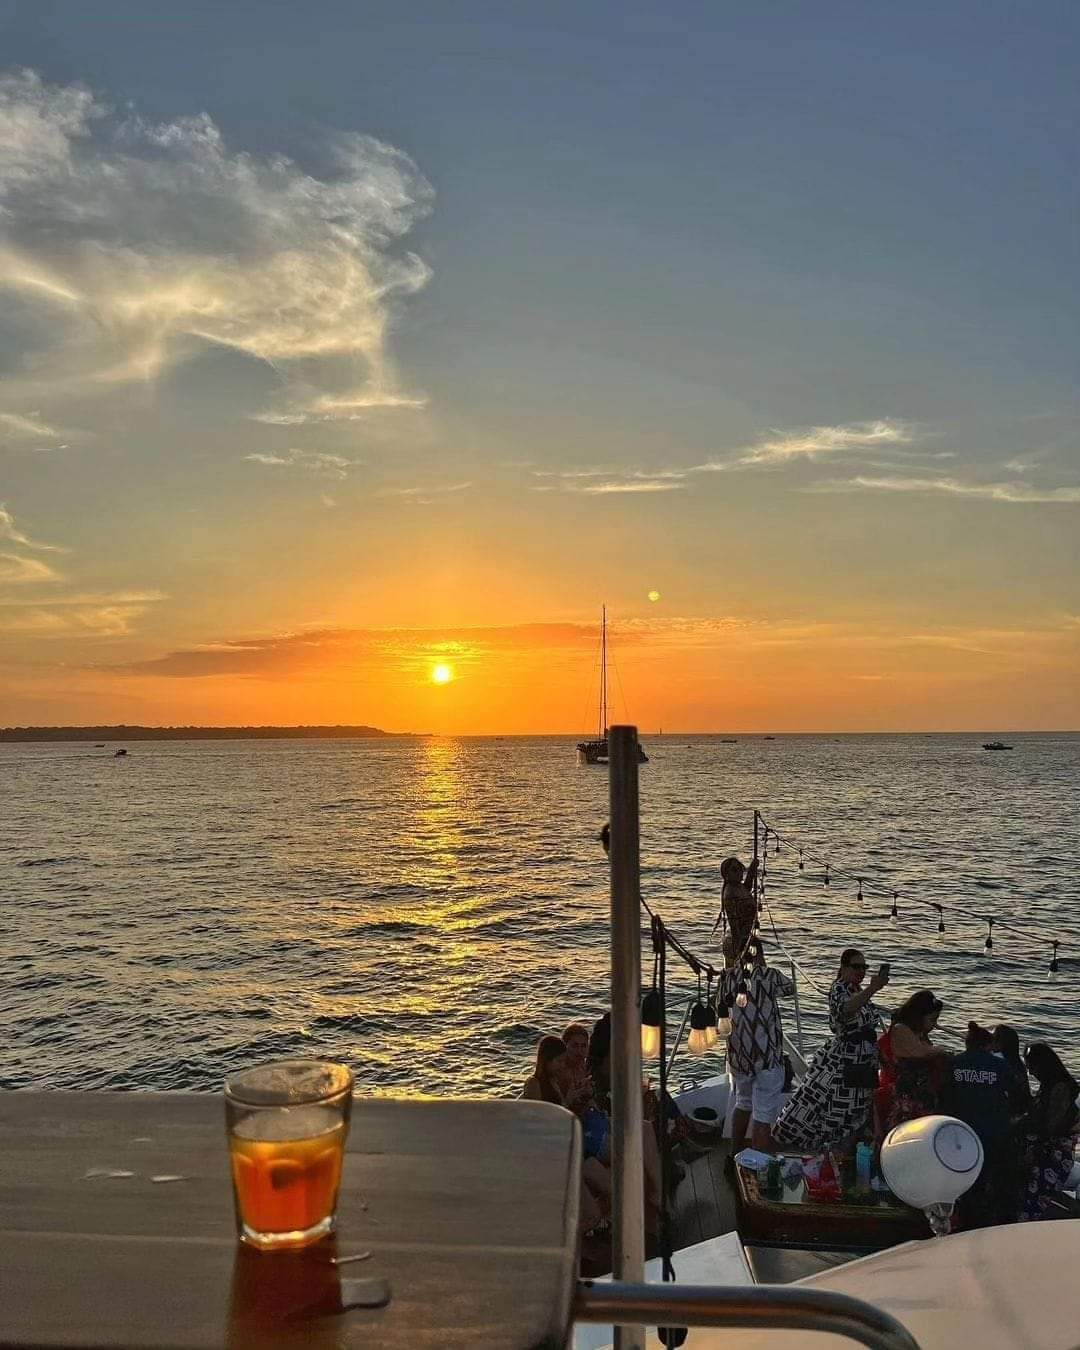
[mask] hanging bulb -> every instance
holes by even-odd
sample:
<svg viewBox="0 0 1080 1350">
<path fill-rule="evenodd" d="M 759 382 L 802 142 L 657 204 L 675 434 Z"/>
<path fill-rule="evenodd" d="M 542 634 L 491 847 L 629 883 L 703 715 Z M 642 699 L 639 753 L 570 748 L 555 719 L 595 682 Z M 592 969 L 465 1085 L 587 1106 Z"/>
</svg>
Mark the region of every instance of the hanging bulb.
<svg viewBox="0 0 1080 1350">
<path fill-rule="evenodd" d="M 1047 980 L 1050 982 L 1057 981 L 1059 970 L 1057 953 L 1059 944 L 1057 940 L 1052 940 L 1052 954 L 1047 973 Z"/>
<path fill-rule="evenodd" d="M 898 922 L 898 907 L 897 903 L 898 899 L 898 892 L 894 891 L 893 896 L 892 907 L 890 913 L 890 918 L 892 922 Z"/>
<path fill-rule="evenodd" d="M 726 1038 L 731 1035 L 732 1029 L 729 1007 L 724 999 L 720 998 L 716 1006 L 717 1018 L 717 1026 L 718 1038 Z"/>
<path fill-rule="evenodd" d="M 823 880 L 823 884 L 826 889 L 830 886 L 830 881 L 829 864 L 825 863 L 825 872 Z"/>
<path fill-rule="evenodd" d="M 660 1052 L 662 1009 L 658 990 L 654 987 L 643 998 L 641 1006 L 641 1053 L 643 1058 L 657 1058 Z"/>
<path fill-rule="evenodd" d="M 988 929 L 986 938 L 984 942 L 983 950 L 985 955 L 991 955 L 993 950 L 993 939 L 992 932 L 994 919 L 987 919 L 988 925 Z"/>
<path fill-rule="evenodd" d="M 755 916 L 752 934 L 755 938 L 760 938 L 761 934 L 760 913 L 760 909 Z"/>
<path fill-rule="evenodd" d="M 774 835 L 774 857 L 780 853 L 780 841 L 778 836 Z"/>
<path fill-rule="evenodd" d="M 803 872 L 804 868 L 803 851 L 801 848 L 798 850 L 799 856 L 798 865 L 798 869 Z"/>
<path fill-rule="evenodd" d="M 944 939 L 945 927 L 942 908 L 939 904 L 937 907 L 938 917 L 937 931 L 939 939 Z"/>
<path fill-rule="evenodd" d="M 688 1039 L 688 1051 L 693 1055 L 699 1056 L 705 1054 L 709 1048 L 707 1033 L 708 1026 L 706 1008 L 700 1000 L 692 1008 L 690 1018 L 691 1029 Z"/>
<path fill-rule="evenodd" d="M 737 1007 L 744 1010 L 748 1004 L 748 989 L 744 980 L 738 987 L 735 1002 Z"/>
<path fill-rule="evenodd" d="M 859 879 L 858 884 L 857 900 L 861 903 L 864 899 L 863 890 L 863 883 L 861 879 Z"/>
<path fill-rule="evenodd" d="M 706 1008 L 707 1023 L 706 1032 L 706 1039 L 708 1047 L 711 1048 L 717 1044 L 719 1038 L 718 1025 L 718 1015 L 715 1007 L 710 1003 Z"/>
</svg>

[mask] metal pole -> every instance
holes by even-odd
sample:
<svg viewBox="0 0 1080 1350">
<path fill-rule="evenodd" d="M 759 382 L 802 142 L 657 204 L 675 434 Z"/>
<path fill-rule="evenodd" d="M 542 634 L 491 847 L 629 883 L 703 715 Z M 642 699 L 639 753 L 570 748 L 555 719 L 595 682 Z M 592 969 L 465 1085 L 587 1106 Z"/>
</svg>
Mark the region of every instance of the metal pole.
<svg viewBox="0 0 1080 1350">
<path fill-rule="evenodd" d="M 614 1324 L 617 1338 L 619 1319 L 631 1317 L 650 1326 L 686 1326 L 763 1328 L 822 1331 L 850 1338 L 874 1350 L 919 1350 L 918 1343 L 899 1321 L 875 1306 L 839 1292 L 812 1289 L 794 1285 L 737 1287 L 632 1284 L 579 1282 L 573 1312 L 575 1321 Z"/>
<path fill-rule="evenodd" d="M 794 1008 L 796 1027 L 796 1042 L 800 1056 L 804 1056 L 801 1011 L 799 996 L 798 982 L 796 976 L 796 967 L 793 958 L 790 962 L 791 977 L 794 987 Z"/>
<path fill-rule="evenodd" d="M 760 818 L 758 810 L 755 808 L 753 819 L 753 834 L 754 838 L 753 847 L 753 855 L 755 862 L 758 858 L 759 850 L 759 824 Z M 758 873 L 755 869 L 753 884 L 753 899 L 758 900 Z"/>
<path fill-rule="evenodd" d="M 639 846 L 638 749 L 636 727 L 618 726 L 609 729 L 612 1038 L 611 1043 L 613 1278 L 639 1284 L 644 1280 L 644 1192 L 640 998 L 640 875 Z M 641 1326 L 616 1327 L 614 1350 L 645 1350 L 645 1333 Z"/>
<path fill-rule="evenodd" d="M 667 1065 L 667 1074 L 670 1075 L 674 1061 L 681 1044 L 683 1034 L 695 1001 L 690 999 L 687 1004 L 669 1055 Z"/>
</svg>

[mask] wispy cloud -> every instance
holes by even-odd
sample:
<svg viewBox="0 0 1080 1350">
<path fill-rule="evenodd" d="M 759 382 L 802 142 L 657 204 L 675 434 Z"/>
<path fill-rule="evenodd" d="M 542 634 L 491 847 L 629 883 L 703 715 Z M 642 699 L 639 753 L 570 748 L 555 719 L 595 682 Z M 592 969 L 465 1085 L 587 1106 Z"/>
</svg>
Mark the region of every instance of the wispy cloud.
<svg viewBox="0 0 1080 1350">
<path fill-rule="evenodd" d="M 74 592 L 50 596 L 0 595 L 0 632 L 28 637 L 80 637 L 111 638 L 131 636 L 135 629 L 135 622 L 153 605 L 166 597 L 158 590 L 131 590 L 110 592 Z M 54 574 L 47 576 L 33 575 L 24 579 L 31 581 L 61 580 Z M 3 580 L 4 555 L 0 555 L 0 580 Z"/>
<path fill-rule="evenodd" d="M 547 492 L 556 491 L 584 495 L 638 494 L 673 491 L 683 487 L 686 471 L 679 469 L 665 469 L 650 471 L 635 469 L 622 470 L 587 468 L 572 468 L 557 470 L 532 470 L 532 476 L 545 481 L 530 486 L 533 492 Z"/>
<path fill-rule="evenodd" d="M 0 413 L 0 443 L 12 444 L 21 449 L 51 450 L 65 448 L 60 443 L 62 436 L 61 432 L 47 423 L 35 412 L 28 415 L 8 412 Z"/>
<path fill-rule="evenodd" d="M 13 515 L 7 508 L 4 503 L 0 502 L 0 540 L 7 540 L 17 545 L 39 551 L 58 552 L 67 552 L 62 547 L 31 539 L 22 529 L 17 526 Z"/>
<path fill-rule="evenodd" d="M 348 132 L 327 138 L 324 171 L 308 172 L 280 154 L 263 159 L 231 149 L 205 113 L 160 124 L 114 109 L 83 87 L 52 87 L 30 71 L 0 78 L 0 205 L 6 242 L 0 250 L 0 286 L 15 290 L 36 310 L 47 339 L 7 383 L 25 399 L 48 392 L 81 391 L 155 377 L 205 343 L 230 348 L 271 366 L 286 382 L 283 406 L 269 415 L 287 422 L 361 416 L 366 410 L 418 404 L 398 388 L 385 339 L 394 301 L 422 287 L 430 277 L 426 263 L 397 244 L 428 206 L 432 191 L 407 156 L 370 137 Z"/>
<path fill-rule="evenodd" d="M 666 479 L 616 480 L 588 484 L 576 490 L 585 495 L 633 494 L 665 492 L 679 490 L 685 486 L 683 482 Z"/>
<path fill-rule="evenodd" d="M 243 459 L 265 466 L 279 468 L 294 468 L 315 476 L 332 478 L 342 480 L 348 477 L 352 469 L 363 466 L 361 462 L 336 454 L 300 448 L 291 448 L 279 454 L 268 452 L 255 452 L 245 455 Z"/>
<path fill-rule="evenodd" d="M 755 466 L 783 465 L 800 460 L 813 460 L 821 457 L 909 444 L 914 438 L 907 424 L 895 420 L 882 418 L 871 421 L 831 426 L 817 426 L 793 432 L 773 431 L 768 438 L 728 456 L 693 466 L 690 472 L 719 472 Z"/>
<path fill-rule="evenodd" d="M 941 494 L 1023 504 L 1048 503 L 1080 503 L 1080 486 L 1038 487 L 1025 482 L 1013 481 L 982 483 L 966 481 L 953 478 L 891 477 L 873 477 L 858 475 L 847 479 L 831 480 L 808 487 L 805 491 L 819 493 L 867 492 Z"/>
<path fill-rule="evenodd" d="M 13 584 L 20 585 L 28 583 L 54 582 L 61 579 L 60 575 L 51 567 L 40 559 L 29 558 L 6 552 L 0 552 L 0 584 Z"/>
<path fill-rule="evenodd" d="M 382 498 L 398 499 L 407 504 L 416 505 L 432 505 L 435 499 L 444 499 L 464 492 L 473 486 L 471 480 L 442 485 L 420 485 L 389 487 L 382 488 L 373 495 Z"/>
</svg>

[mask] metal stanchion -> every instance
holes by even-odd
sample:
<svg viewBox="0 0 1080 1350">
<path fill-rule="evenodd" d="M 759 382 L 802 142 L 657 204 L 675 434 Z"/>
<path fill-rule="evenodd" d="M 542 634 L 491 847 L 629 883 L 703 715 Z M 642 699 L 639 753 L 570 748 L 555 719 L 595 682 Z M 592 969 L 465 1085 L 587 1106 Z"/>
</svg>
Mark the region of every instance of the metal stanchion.
<svg viewBox="0 0 1080 1350">
<path fill-rule="evenodd" d="M 636 727 L 620 725 L 609 730 L 612 1014 L 611 1069 L 613 1204 L 613 1278 L 636 1285 L 644 1280 L 643 1125 L 640 1014 L 640 876 L 639 851 L 638 747 Z M 615 1350 L 645 1350 L 645 1332 L 642 1326 L 620 1326 L 615 1329 Z"/>
</svg>

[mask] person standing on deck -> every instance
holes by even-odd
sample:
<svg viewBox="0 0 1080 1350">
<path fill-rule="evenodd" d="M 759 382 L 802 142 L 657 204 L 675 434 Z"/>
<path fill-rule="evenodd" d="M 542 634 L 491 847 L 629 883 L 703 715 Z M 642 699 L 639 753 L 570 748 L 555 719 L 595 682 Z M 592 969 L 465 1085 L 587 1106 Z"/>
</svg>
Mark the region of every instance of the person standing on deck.
<svg viewBox="0 0 1080 1350">
<path fill-rule="evenodd" d="M 874 994 L 889 982 L 888 966 L 884 964 L 863 988 L 868 963 L 860 949 L 846 949 L 841 955 L 838 974 L 829 993 L 829 1020 L 833 1036 L 824 1044 L 778 1118 L 773 1133 L 779 1146 L 799 1150 L 816 1151 L 851 1141 L 866 1123 L 877 1081 L 878 1056 L 875 1027 L 879 1015 L 871 1002 Z"/>
<path fill-rule="evenodd" d="M 722 945 L 726 967 L 739 966 L 744 951 L 752 936 L 758 910 L 754 889 L 760 859 L 756 855 L 747 869 L 737 857 L 731 856 L 721 864 L 720 872 L 722 880 L 721 908 L 713 927 L 713 935 L 723 921 L 725 928 Z"/>
<path fill-rule="evenodd" d="M 751 939 L 745 949 L 743 962 L 722 974 L 719 992 L 730 1009 L 732 1029 L 728 1042 L 727 1061 L 735 1082 L 735 1108 L 732 1120 L 731 1157 L 744 1148 L 748 1128 L 752 1121 L 751 1144 L 755 1149 L 769 1153 L 773 1152 L 772 1127 L 779 1115 L 785 1076 L 783 1060 L 783 1034 L 778 998 L 793 996 L 794 982 L 778 970 L 767 967 L 764 952 L 759 941 Z"/>
<path fill-rule="evenodd" d="M 1017 1216 L 1016 1185 L 1016 1162 L 1011 1146 L 1010 1093 L 1015 1083 L 1009 1063 L 992 1051 L 992 1032 L 970 1020 L 965 1038 L 966 1052 L 949 1058 L 940 1106 L 944 1112 L 965 1122 L 975 1131 L 983 1145 L 984 1161 L 979 1176 L 969 1190 L 958 1200 L 956 1210 L 963 1230 L 1013 1222 Z"/>
</svg>

